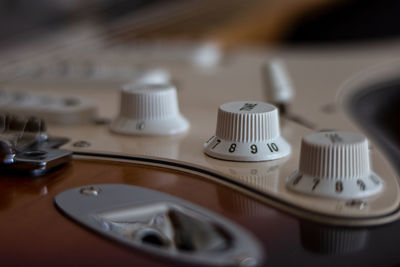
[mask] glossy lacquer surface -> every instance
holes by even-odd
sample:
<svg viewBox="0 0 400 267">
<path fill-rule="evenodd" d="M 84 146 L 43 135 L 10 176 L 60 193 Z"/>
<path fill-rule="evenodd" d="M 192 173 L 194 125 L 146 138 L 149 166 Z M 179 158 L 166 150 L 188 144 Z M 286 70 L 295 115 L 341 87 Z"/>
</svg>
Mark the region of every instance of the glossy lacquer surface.
<svg viewBox="0 0 400 267">
<path fill-rule="evenodd" d="M 53 203 L 54 196 L 62 191 L 87 184 L 106 183 L 119 183 L 136 185 L 164 192 L 202 206 L 220 214 L 246 228 L 263 244 L 266 258 L 265 266 L 298 266 L 302 264 L 317 266 L 353 265 L 358 266 L 393 266 L 400 262 L 395 244 L 400 241 L 399 222 L 375 228 L 330 228 L 300 220 L 273 209 L 233 189 L 188 173 L 126 162 L 122 163 L 96 160 L 73 160 L 73 162 L 61 169 L 40 178 L 31 178 L 3 175 L 0 181 L 0 191 L 1 214 L 0 229 L 1 243 L 0 254 L 2 265 L 105 265 L 168 266 L 182 265 L 178 259 L 172 261 L 152 256 L 140 251 L 124 246 L 100 236 L 69 219 L 58 210 Z"/>
<path fill-rule="evenodd" d="M 339 98 L 349 90 L 362 88 L 362 86 L 342 86 L 344 82 L 363 69 L 390 60 L 398 54 L 400 46 L 396 43 L 391 47 L 352 48 L 344 51 L 240 51 L 227 55 L 223 62 L 214 69 L 200 70 L 188 65 L 148 59 L 149 53 L 131 48 L 113 56 L 115 49 L 99 49 L 89 44 L 87 50 L 73 49 L 31 61 L 19 50 L 17 55 L 32 74 L 15 80 L 18 68 L 10 64 L 5 75 L 4 90 L 8 92 L 26 92 L 78 98 L 83 104 L 86 98 L 98 106 L 97 122 L 67 127 L 49 124 L 49 135 L 67 137 L 72 140 L 62 148 L 86 155 L 113 155 L 118 162 L 76 159 L 64 168 L 39 178 L 18 177 L 0 173 L 0 264 L 25 266 L 92 265 L 177 266 L 180 260 L 169 261 L 126 247 L 102 237 L 74 222 L 57 210 L 53 202 L 55 195 L 72 188 L 89 184 L 119 183 L 136 185 L 164 192 L 207 208 L 232 220 L 249 230 L 263 245 L 266 260 L 264 266 L 399 266 L 400 258 L 398 245 L 400 240 L 398 216 L 399 190 L 397 175 L 387 156 L 373 137 L 369 129 L 357 127 L 359 120 L 352 120 L 343 109 Z M 203 153 L 204 143 L 215 134 L 218 106 L 233 101 L 275 101 L 267 95 L 268 87 L 262 83 L 261 69 L 272 57 L 279 57 L 285 61 L 295 88 L 295 97 L 289 104 L 289 113 L 280 116 L 281 135 L 291 144 L 292 152 L 289 157 L 276 161 L 252 163 L 223 161 L 209 157 Z M 330 199 L 309 197 L 287 191 L 286 178 L 298 168 L 301 138 L 309 133 L 328 129 L 349 131 L 364 134 L 369 139 L 373 170 L 384 178 L 384 192 L 368 200 L 364 208 Z M 191 124 L 189 131 L 180 135 L 156 138 L 119 135 L 111 132 L 107 123 L 118 116 L 120 91 L 123 84 L 133 79 L 138 54 L 145 59 L 145 68 L 166 67 L 178 89 L 181 111 Z M 74 68 L 74 62 L 88 62 L 100 66 L 105 62 L 112 75 L 96 80 L 81 81 L 54 75 L 61 58 Z M 349 225 L 353 223 L 353 228 L 327 227 L 302 220 L 298 217 L 326 223 L 330 225 Z M 126 66 L 128 77 L 115 81 L 117 66 Z M 158 167 L 147 166 L 150 161 L 157 162 Z M 87 142 L 91 146 L 85 147 L 74 146 Z M 365 221 L 370 225 L 379 224 L 364 229 Z M 226 179 L 213 180 L 217 175 Z M 134 164 L 129 160 L 130 156 L 135 158 Z M 384 215 L 374 222 L 375 216 Z M 363 215 L 365 220 L 355 219 Z M 391 71 L 400 69 L 390 66 Z M 339 222 L 336 216 L 343 216 Z M 350 204 L 358 202 L 350 200 Z"/>
</svg>

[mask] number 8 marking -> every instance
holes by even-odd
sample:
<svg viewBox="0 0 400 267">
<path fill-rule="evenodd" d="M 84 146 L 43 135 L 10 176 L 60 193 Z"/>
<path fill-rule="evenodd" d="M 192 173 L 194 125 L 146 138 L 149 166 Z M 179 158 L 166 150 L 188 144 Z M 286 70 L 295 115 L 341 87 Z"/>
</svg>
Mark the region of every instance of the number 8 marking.
<svg viewBox="0 0 400 267">
<path fill-rule="evenodd" d="M 235 151 L 237 145 L 234 143 L 232 143 L 229 149 L 229 152 L 232 153 Z"/>
</svg>

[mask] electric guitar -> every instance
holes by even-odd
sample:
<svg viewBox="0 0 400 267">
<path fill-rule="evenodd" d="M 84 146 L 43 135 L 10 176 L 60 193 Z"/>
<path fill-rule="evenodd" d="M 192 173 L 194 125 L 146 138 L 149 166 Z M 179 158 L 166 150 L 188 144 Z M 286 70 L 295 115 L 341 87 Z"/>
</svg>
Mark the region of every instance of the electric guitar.
<svg viewBox="0 0 400 267">
<path fill-rule="evenodd" d="M 149 62 L 146 68 L 164 67 L 160 70 L 149 72 L 132 64 L 142 55 L 96 48 L 92 51 L 87 50 L 65 51 L 19 66 L 21 76 L 11 79 L 18 66 L 3 68 L 0 110 L 9 113 L 37 117 L 21 119 L 7 115 L 1 118 L 3 170 L 0 183 L 1 197 L 1 261 L 3 265 L 133 265 L 141 266 L 230 265 L 248 266 L 349 265 L 394 266 L 400 262 L 397 250 L 400 195 L 396 169 L 398 154 L 398 133 L 394 127 L 398 82 L 393 64 L 358 73 L 391 58 L 390 52 L 369 57 L 369 51 L 343 52 L 338 54 L 283 51 L 273 55 L 260 51 L 248 51 L 227 55 L 221 63 L 211 68 L 203 69 L 184 62 Z M 141 97 L 162 99 L 159 94 L 169 94 L 165 110 L 159 112 L 154 103 Z M 267 64 L 277 56 L 285 62 L 287 73 L 279 67 Z M 163 112 L 171 112 L 175 119 L 157 124 Z M 285 97 L 281 90 L 289 89 L 288 78 L 295 90 Z M 267 124 L 272 133 L 261 133 L 255 138 L 253 132 L 261 132 Z M 241 117 L 247 120 L 232 127 Z M 277 110 L 266 101 L 279 106 L 280 116 Z M 178 116 L 183 124 L 175 125 Z M 168 107 L 177 99 L 176 106 Z"/>
</svg>

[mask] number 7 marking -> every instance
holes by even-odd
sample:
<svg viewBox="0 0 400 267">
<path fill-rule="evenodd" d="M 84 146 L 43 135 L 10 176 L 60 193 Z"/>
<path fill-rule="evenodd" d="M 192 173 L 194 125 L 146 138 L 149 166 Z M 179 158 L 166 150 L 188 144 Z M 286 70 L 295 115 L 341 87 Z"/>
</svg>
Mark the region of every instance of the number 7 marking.
<svg viewBox="0 0 400 267">
<path fill-rule="evenodd" d="M 214 149 L 217 145 L 221 143 L 221 140 L 219 139 L 217 139 L 215 144 L 213 145 L 211 149 Z"/>
</svg>

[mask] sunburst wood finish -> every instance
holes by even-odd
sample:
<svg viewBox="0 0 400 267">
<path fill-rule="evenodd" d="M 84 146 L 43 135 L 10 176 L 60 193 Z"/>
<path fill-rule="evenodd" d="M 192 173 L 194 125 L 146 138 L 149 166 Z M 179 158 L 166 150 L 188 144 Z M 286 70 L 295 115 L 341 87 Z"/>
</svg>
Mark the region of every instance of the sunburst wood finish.
<svg viewBox="0 0 400 267">
<path fill-rule="evenodd" d="M 53 202 L 54 196 L 68 189 L 88 184 L 105 183 L 120 183 L 140 186 L 164 192 L 200 205 L 220 214 L 246 228 L 262 243 L 266 260 L 262 266 L 297 266 L 307 264 L 308 266 L 339 265 L 351 263 L 361 266 L 371 265 L 392 266 L 399 260 L 396 246 L 392 246 L 392 242 L 400 242 L 400 236 L 394 234 L 400 226 L 398 222 L 378 228 L 349 228 L 324 226 L 297 219 L 274 209 L 236 190 L 196 175 L 167 168 L 122 162 L 88 159 L 76 159 L 63 168 L 39 178 L 29 178 L 3 174 L 0 183 L 0 234 L 1 238 L 0 255 L 2 266 L 25 266 L 29 265 L 52 266 L 90 265 L 103 266 L 184 266 L 178 259 L 173 261 L 153 256 L 142 251 L 124 246 L 99 235 L 69 219 L 56 208 Z"/>
<path fill-rule="evenodd" d="M 159 259 L 137 250 L 128 248 L 102 237 L 77 224 L 58 211 L 53 203 L 54 196 L 68 189 L 86 184 L 107 183 L 117 183 L 135 185 L 164 192 L 200 205 L 229 218 L 250 230 L 255 235 L 265 242 L 276 234 L 265 231 L 265 227 L 279 219 L 283 225 L 295 224 L 294 220 L 269 208 L 256 200 L 230 188 L 213 182 L 195 175 L 164 168 L 97 160 L 74 160 L 71 164 L 61 169 L 39 178 L 18 177 L 9 175 L 2 175 L 0 183 L 0 199 L 1 207 L 0 234 L 1 238 L 0 255 L 2 264 L 63 265 L 77 264 L 82 265 L 94 264 L 99 265 L 109 265 L 133 263 L 137 266 L 163 266 L 167 264 L 176 265 L 178 262 L 169 262 L 164 259 Z"/>
</svg>

